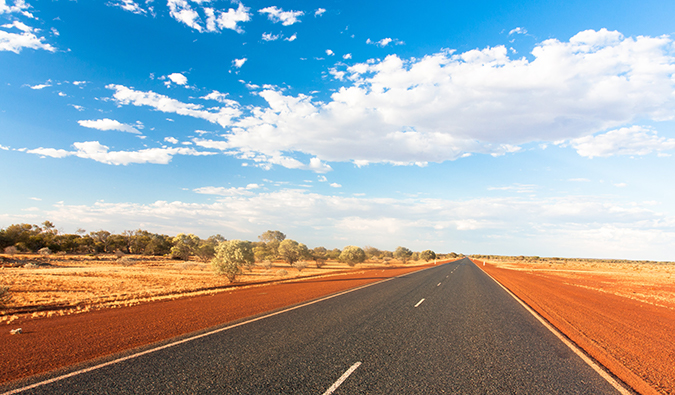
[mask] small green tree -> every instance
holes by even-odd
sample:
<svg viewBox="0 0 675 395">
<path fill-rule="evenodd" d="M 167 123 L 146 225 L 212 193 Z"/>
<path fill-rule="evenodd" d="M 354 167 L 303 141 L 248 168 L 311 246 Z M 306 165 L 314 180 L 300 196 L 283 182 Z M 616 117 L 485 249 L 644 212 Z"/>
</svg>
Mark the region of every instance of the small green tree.
<svg viewBox="0 0 675 395">
<path fill-rule="evenodd" d="M 354 266 L 358 263 L 363 263 L 366 259 L 366 255 L 364 251 L 360 247 L 354 246 L 346 246 L 342 251 L 339 257 L 339 260 L 346 263 L 350 266 Z"/>
<path fill-rule="evenodd" d="M 420 258 L 428 262 L 429 261 L 435 259 L 437 257 L 434 251 L 430 250 L 425 250 L 420 253 Z"/>
<path fill-rule="evenodd" d="M 327 259 L 327 249 L 324 247 L 315 247 L 311 252 L 312 259 L 314 260 L 317 268 L 321 268 L 325 263 Z"/>
<path fill-rule="evenodd" d="M 193 234 L 188 234 L 180 233 L 172 239 L 173 245 L 171 249 L 171 255 L 179 258 L 186 261 L 189 260 L 190 256 L 194 254 L 200 243 L 199 237 Z"/>
<path fill-rule="evenodd" d="M 406 263 L 409 258 L 413 255 L 412 251 L 405 247 L 400 246 L 395 250 L 394 255 L 394 257 L 400 260 L 404 263 Z"/>
<path fill-rule="evenodd" d="M 279 256 L 292 266 L 297 261 L 303 258 L 305 251 L 307 247 L 303 245 L 306 248 L 302 249 L 301 244 L 294 240 L 288 239 L 284 239 L 279 245 L 278 252 Z"/>
<path fill-rule="evenodd" d="M 254 253 L 250 242 L 239 240 L 221 241 L 217 246 L 215 256 L 211 261 L 211 265 L 218 274 L 222 274 L 226 276 L 230 282 L 234 282 L 237 276 L 243 273 L 243 268 L 249 268 L 254 265 Z"/>
</svg>

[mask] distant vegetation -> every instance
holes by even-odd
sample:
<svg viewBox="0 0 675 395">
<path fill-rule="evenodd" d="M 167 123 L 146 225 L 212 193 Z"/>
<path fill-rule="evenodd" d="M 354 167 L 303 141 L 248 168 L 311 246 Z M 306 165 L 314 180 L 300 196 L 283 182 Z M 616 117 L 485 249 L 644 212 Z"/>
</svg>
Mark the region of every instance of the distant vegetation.
<svg viewBox="0 0 675 395">
<path fill-rule="evenodd" d="M 437 256 L 435 252 L 428 250 L 418 253 L 400 245 L 394 252 L 378 249 L 369 245 L 363 248 L 355 246 L 347 246 L 342 250 L 336 248 L 330 251 L 324 247 L 308 248 L 305 244 L 286 238 L 285 234 L 277 230 L 269 230 L 260 235 L 256 241 L 227 240 L 219 234 L 202 239 L 193 234 L 180 233 L 175 236 L 154 233 L 144 230 L 126 230 L 118 235 L 104 230 L 88 232 L 81 228 L 74 234 L 60 233 L 52 222 L 46 221 L 40 225 L 22 224 L 14 224 L 0 230 L 0 250 L 11 256 L 20 253 L 39 253 L 43 255 L 58 254 L 117 254 L 121 261 L 125 254 L 165 256 L 186 261 L 196 259 L 205 262 L 210 262 L 215 271 L 226 276 L 232 281 L 245 269 L 257 263 L 265 267 L 270 266 L 272 261 L 282 260 L 299 271 L 307 267 L 308 262 L 313 262 L 319 269 L 329 260 L 336 260 L 354 266 L 367 260 L 389 264 L 393 257 L 406 264 L 409 260 L 419 260 L 430 261 L 438 258 L 443 259 L 459 257 L 455 253 Z"/>
</svg>

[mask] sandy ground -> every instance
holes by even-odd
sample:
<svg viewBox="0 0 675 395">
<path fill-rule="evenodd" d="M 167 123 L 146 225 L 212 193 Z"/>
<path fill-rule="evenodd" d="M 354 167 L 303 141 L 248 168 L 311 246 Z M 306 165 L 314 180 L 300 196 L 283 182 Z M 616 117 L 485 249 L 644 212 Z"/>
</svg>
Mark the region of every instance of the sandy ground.
<svg viewBox="0 0 675 395">
<path fill-rule="evenodd" d="M 18 319 L 27 317 L 38 318 L 86 312 L 103 308 L 115 308 L 134 305 L 144 302 L 215 293 L 233 285 L 225 277 L 216 275 L 208 263 L 195 261 L 178 261 L 165 258 L 127 255 L 120 259 L 114 255 L 85 256 L 79 255 L 42 257 L 38 255 L 0 255 L 5 260 L 0 265 L 0 285 L 10 286 L 12 300 L 5 310 L 0 310 L 0 325 L 5 324 L 13 325 Z M 235 285 L 260 283 L 329 274 L 354 269 L 342 263 L 329 261 L 320 269 L 311 261 L 305 262 L 306 268 L 300 270 L 280 261 L 266 266 L 258 265 L 237 278 Z M 369 261 L 357 267 L 363 268 L 384 266 L 381 261 Z"/>
<path fill-rule="evenodd" d="M 567 261 L 541 261 L 489 260 L 485 266 L 482 260 L 477 260 L 478 265 L 518 296 L 578 345 L 618 377 L 640 393 L 647 394 L 659 393 L 666 394 L 675 394 L 675 286 L 674 281 L 675 265 L 662 263 L 594 261 L 573 260 Z"/>
<path fill-rule="evenodd" d="M 100 305 L 83 314 L 67 314 L 61 309 L 50 315 L 28 313 L 11 315 L 11 321 L 0 334 L 0 384 L 18 380 L 168 339 L 321 297 L 423 268 L 422 263 L 403 266 L 376 264 L 362 264 L 353 269 L 334 262 L 321 269 L 303 270 L 300 277 L 293 278 L 298 271 L 285 268 L 291 275 L 281 277 L 276 274 L 277 268 L 271 268 L 276 272 L 268 277 L 250 275 L 256 282 L 241 283 L 209 291 L 185 291 L 184 285 L 178 286 L 185 293 L 167 298 L 130 299 L 133 292 L 121 291 L 116 297 L 128 298 L 117 302 L 119 308 L 104 308 Z M 61 295 L 86 295 L 87 300 L 98 301 L 90 286 L 87 292 L 68 292 L 77 289 L 79 282 L 56 280 L 52 283 L 47 281 L 53 274 L 56 279 L 64 268 L 45 269 L 54 271 L 45 276 L 36 271 L 12 284 L 18 288 L 20 284 L 36 284 L 34 295 L 25 297 L 22 301 L 38 300 L 43 302 L 60 303 L 65 300 L 72 304 L 81 298 Z M 113 264 L 119 271 L 98 265 L 99 271 L 84 266 L 78 269 L 93 272 L 134 273 L 133 279 L 115 277 L 108 290 L 117 290 L 122 281 L 128 288 L 130 283 L 142 284 L 153 281 L 175 281 L 188 273 L 204 280 L 215 277 L 221 287 L 227 281 L 206 271 L 200 275 L 200 268 L 175 269 L 165 267 L 164 279 L 149 279 L 134 269 L 145 270 L 141 265 L 132 267 L 130 272 Z M 23 334 L 10 335 L 10 329 L 21 327 Z M 98 275 L 98 279 L 108 279 L 110 275 Z M 196 281 L 199 288 L 206 283 Z M 40 279 L 52 285 L 40 284 Z M 272 281 L 260 281 L 269 277 Z M 67 285 L 67 289 L 55 289 Z M 259 268 L 264 271 L 271 269 Z"/>
</svg>

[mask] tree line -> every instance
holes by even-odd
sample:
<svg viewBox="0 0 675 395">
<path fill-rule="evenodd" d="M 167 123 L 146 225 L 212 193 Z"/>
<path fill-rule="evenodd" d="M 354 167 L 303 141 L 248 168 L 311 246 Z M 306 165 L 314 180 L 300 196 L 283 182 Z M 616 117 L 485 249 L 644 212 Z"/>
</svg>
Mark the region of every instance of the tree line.
<svg viewBox="0 0 675 395">
<path fill-rule="evenodd" d="M 125 231 L 117 235 L 104 230 L 88 232 L 82 229 L 73 234 L 60 233 L 51 221 L 45 221 L 41 225 L 21 224 L 14 224 L 0 230 L 0 249 L 9 254 L 21 252 L 76 254 L 93 254 L 108 253 L 165 256 L 188 261 L 193 257 L 206 262 L 210 262 L 217 272 L 225 275 L 232 281 L 243 271 L 258 262 L 262 263 L 282 260 L 299 270 L 305 267 L 307 261 L 313 261 L 319 269 L 329 260 L 337 260 L 352 266 L 370 259 L 388 261 L 395 258 L 405 263 L 410 260 L 422 260 L 429 261 L 437 258 L 436 253 L 431 250 L 414 252 L 405 247 L 400 246 L 394 251 L 380 250 L 371 246 L 364 247 L 346 246 L 341 250 L 337 248 L 331 250 L 321 247 L 310 249 L 304 244 L 288 238 L 279 230 L 269 230 L 258 236 L 258 241 L 228 240 L 218 234 L 202 239 L 195 235 L 182 233 L 172 237 L 167 235 L 153 233 L 143 230 Z"/>
</svg>

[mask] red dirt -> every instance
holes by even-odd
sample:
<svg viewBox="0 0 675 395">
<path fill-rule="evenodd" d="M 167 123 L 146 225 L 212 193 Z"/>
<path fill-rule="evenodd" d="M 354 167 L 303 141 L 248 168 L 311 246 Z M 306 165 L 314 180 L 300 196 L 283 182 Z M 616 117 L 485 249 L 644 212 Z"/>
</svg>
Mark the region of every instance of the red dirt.
<svg viewBox="0 0 675 395">
<path fill-rule="evenodd" d="M 428 266 L 368 269 L 339 275 L 237 289 L 211 295 L 148 303 L 130 307 L 101 310 L 75 315 L 15 321 L 0 334 L 0 385 L 20 379 L 186 334 L 317 298 L 421 269 Z M 9 329 L 22 327 L 22 335 L 9 335 Z"/>
<path fill-rule="evenodd" d="M 675 310 L 570 284 L 570 280 L 548 273 L 540 273 L 502 268 L 475 260 L 479 266 L 546 319 L 590 355 L 636 391 L 643 394 L 675 394 Z M 587 281 L 592 281 L 594 275 L 589 275 Z"/>
</svg>

